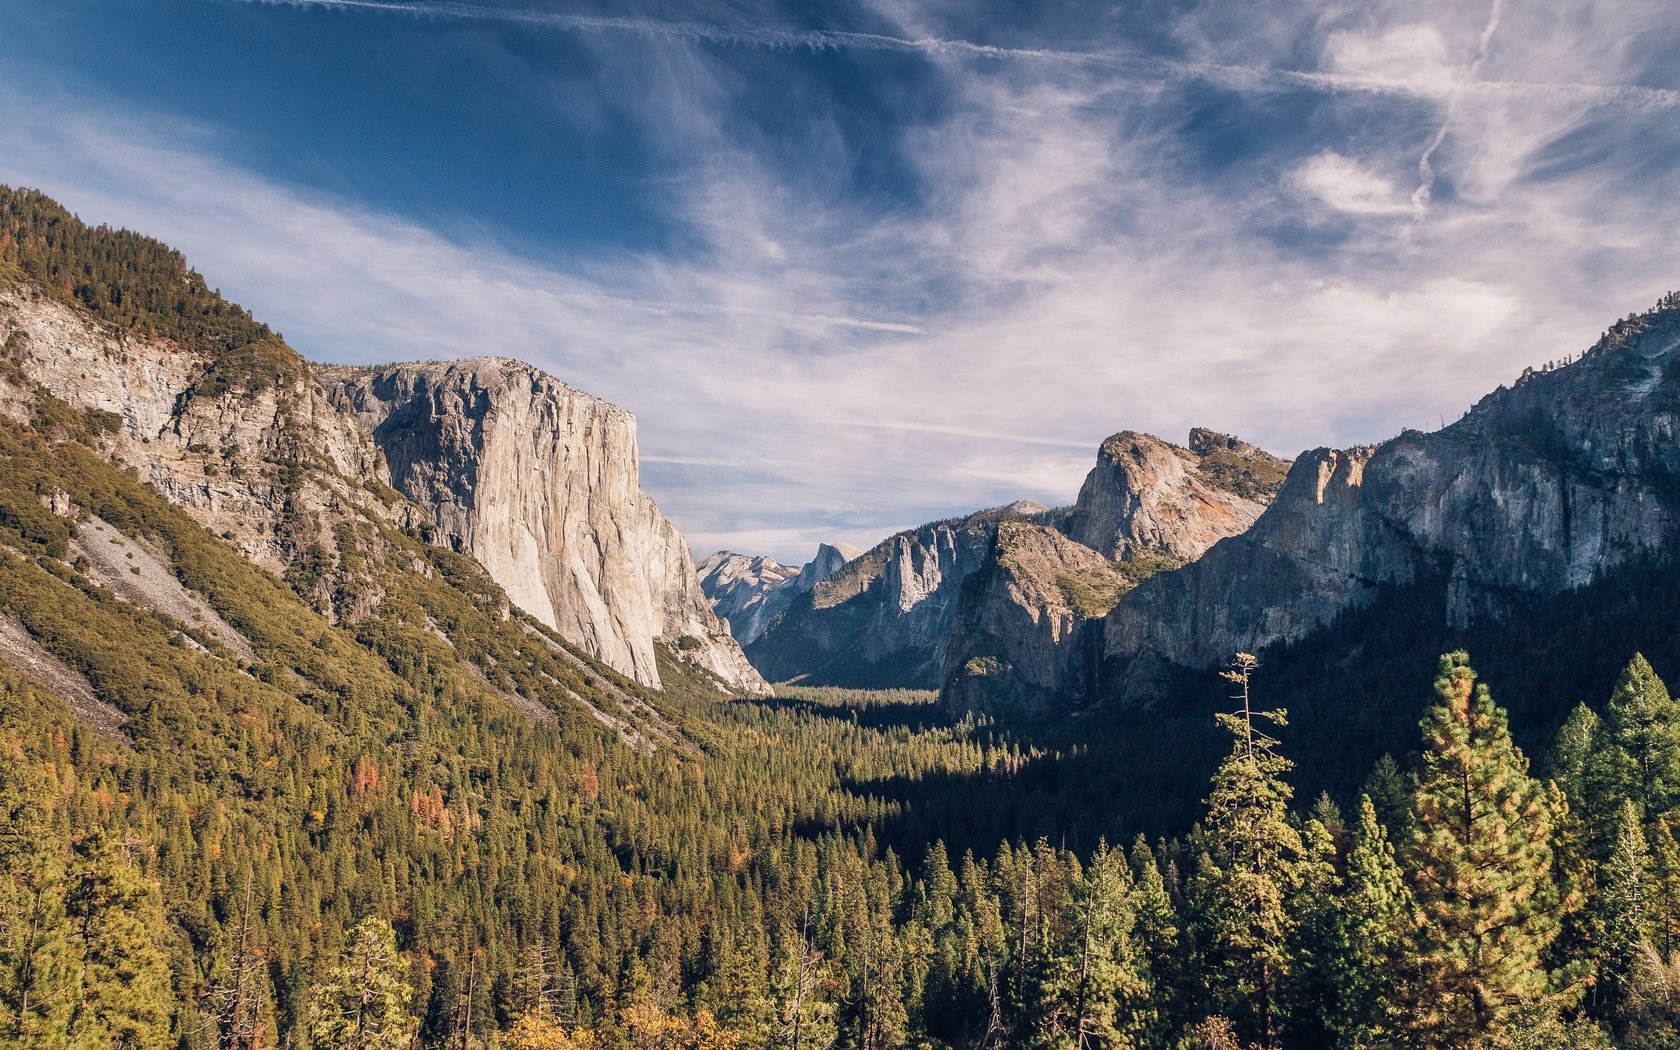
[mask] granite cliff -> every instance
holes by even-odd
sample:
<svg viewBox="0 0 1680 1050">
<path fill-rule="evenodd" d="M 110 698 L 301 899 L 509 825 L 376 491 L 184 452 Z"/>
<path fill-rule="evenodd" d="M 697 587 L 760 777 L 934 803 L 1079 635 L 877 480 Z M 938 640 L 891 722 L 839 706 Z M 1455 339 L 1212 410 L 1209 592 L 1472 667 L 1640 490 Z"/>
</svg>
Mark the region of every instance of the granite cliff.
<svg viewBox="0 0 1680 1050">
<path fill-rule="evenodd" d="M 139 235 L 86 228 L 45 198 L 18 190 L 15 206 L 66 240 L 34 239 L 24 267 L 0 270 L 0 415 L 27 425 L 39 414 L 39 393 L 86 414 L 102 455 L 126 467 L 271 576 L 282 579 L 331 620 L 350 623 L 373 615 L 403 572 L 430 571 L 387 539 L 391 532 L 444 542 L 479 561 L 514 603 L 584 652 L 647 685 L 660 683 L 654 648 L 661 643 L 735 691 L 767 691 L 701 593 L 686 542 L 638 486 L 634 420 L 627 412 L 571 389 L 528 366 L 501 359 L 372 370 L 312 366 L 264 326 L 211 291 L 176 252 Z M 132 257 L 131 269 L 80 285 L 56 254 L 79 238 Z"/>
<path fill-rule="evenodd" d="M 1442 604 L 1437 614 L 1449 628 L 1510 617 L 1532 602 L 1590 585 L 1611 573 L 1672 554 L 1680 518 L 1680 298 L 1670 294 L 1657 309 L 1619 323 L 1573 364 L 1525 374 L 1513 385 L 1488 395 L 1457 422 L 1431 434 L 1409 431 L 1374 448 L 1310 450 L 1296 461 L 1279 496 L 1248 532 L 1219 542 L 1194 564 L 1143 583 L 1119 602 L 1102 623 L 1099 692 L 1121 700 L 1148 701 L 1162 664 L 1208 667 L 1237 650 L 1255 651 L 1304 638 L 1346 613 L 1369 607 L 1391 588 L 1433 584 Z"/>
<path fill-rule="evenodd" d="M 518 606 L 615 669 L 651 686 L 660 683 L 654 645 L 663 641 L 734 689 L 762 694 L 766 688 L 703 595 L 687 543 L 639 485 L 634 417 L 622 409 L 571 388 L 531 366 L 499 357 L 454 362 L 406 364 L 377 369 L 319 368 L 331 400 L 360 425 L 383 455 L 391 486 L 428 512 L 445 542 L 478 560 Z"/>
<path fill-rule="evenodd" d="M 749 556 L 721 550 L 702 560 L 697 567 L 702 591 L 740 644 L 748 645 L 762 635 L 799 594 L 806 593 L 863 552 L 845 543 L 822 543 L 811 561 L 798 568 L 783 565 L 768 556 Z"/>
<path fill-rule="evenodd" d="M 1121 432 L 1105 440 L 1071 510 L 1034 524 L 1010 522 L 998 529 L 994 546 L 962 590 L 944 660 L 941 686 L 944 702 L 957 711 L 980 710 L 1043 717 L 1092 703 L 1098 686 L 1096 651 L 1103 616 L 1141 581 L 1200 557 L 1215 541 L 1242 533 L 1261 515 L 1283 478 L 1283 462 L 1236 438 L 1197 428 L 1184 448 L 1143 433 Z"/>
<path fill-rule="evenodd" d="M 936 688 L 963 581 L 985 560 L 1000 520 L 1045 516 L 1046 508 L 1029 500 L 923 526 L 893 535 L 796 596 L 763 634 L 747 645 L 747 654 L 767 679 L 857 687 Z"/>
</svg>

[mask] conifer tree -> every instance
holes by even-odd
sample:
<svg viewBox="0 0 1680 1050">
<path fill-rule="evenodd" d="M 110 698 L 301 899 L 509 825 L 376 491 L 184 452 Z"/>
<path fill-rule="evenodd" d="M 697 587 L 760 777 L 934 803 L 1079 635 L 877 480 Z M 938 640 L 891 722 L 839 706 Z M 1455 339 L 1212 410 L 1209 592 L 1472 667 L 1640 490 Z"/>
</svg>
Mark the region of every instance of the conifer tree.
<svg viewBox="0 0 1680 1050">
<path fill-rule="evenodd" d="M 77 994 L 68 1023 L 71 1045 L 118 1046 L 131 1050 L 160 1050 L 167 1045 L 169 1021 L 175 1005 L 162 938 L 166 923 L 157 883 L 141 873 L 130 843 L 113 844 L 105 834 L 98 831 L 77 845 L 66 901 L 77 976 Z"/>
<path fill-rule="evenodd" d="M 412 1040 L 416 1022 L 409 1011 L 413 993 L 405 977 L 393 930 L 387 921 L 370 915 L 351 929 L 339 963 L 324 981 L 311 988 L 309 1030 L 313 1050 L 406 1050 Z"/>
<path fill-rule="evenodd" d="M 1410 1007 L 1412 1035 L 1418 1046 L 1447 1049 L 1475 1045 L 1562 995 L 1542 962 L 1571 904 L 1554 877 L 1553 835 L 1558 818 L 1558 799 L 1528 775 L 1527 761 L 1511 741 L 1505 714 L 1476 679 L 1465 652 L 1443 655 L 1435 685 L 1437 701 L 1425 717 L 1414 801 L 1415 829 L 1404 853 L 1404 867 L 1416 899 L 1419 926 L 1415 952 L 1421 979 Z"/>
<path fill-rule="evenodd" d="M 1132 897 L 1131 877 L 1123 855 L 1102 844 L 1077 882 L 1065 908 L 1065 937 L 1049 961 L 1040 990 L 1038 1009 L 1039 1046 L 1076 1049 L 1140 1047 L 1136 1013 L 1151 997 L 1132 936 L 1136 919 Z"/>
<path fill-rule="evenodd" d="M 1283 727 L 1287 718 L 1282 710 L 1254 711 L 1251 701 L 1251 676 L 1258 663 L 1252 655 L 1239 653 L 1225 677 L 1237 685 L 1238 712 L 1215 717 L 1234 736 L 1234 748 L 1215 773 L 1191 891 L 1202 926 L 1203 977 L 1219 1011 L 1236 1022 L 1241 1032 L 1264 1047 L 1275 1046 L 1278 1031 L 1277 998 L 1291 961 L 1286 946 L 1296 924 L 1288 906 L 1301 878 L 1304 847 L 1300 833 L 1289 819 L 1288 805 L 1293 791 L 1282 778 L 1293 764 L 1277 752 L 1278 741 L 1255 726 L 1258 719 Z"/>
<path fill-rule="evenodd" d="M 1335 903 L 1336 929 L 1332 968 L 1335 993 L 1329 1029 L 1340 1036 L 1339 1045 L 1354 1047 L 1397 1046 L 1403 1018 L 1399 1015 L 1411 942 L 1413 902 L 1385 829 L 1380 824 L 1370 797 L 1361 799 L 1360 815 L 1347 861 L 1343 889 Z"/>
<path fill-rule="evenodd" d="M 1599 889 L 1594 907 L 1598 936 L 1599 977 L 1598 988 L 1604 1002 L 1612 1011 L 1625 999 L 1636 962 L 1649 945 L 1651 899 L 1653 895 L 1649 850 L 1636 806 L 1628 800 L 1621 808 L 1610 858 L 1600 870 Z"/>
<path fill-rule="evenodd" d="M 45 779 L 30 778 L 26 786 L 16 772 L 0 768 L 0 1045 L 61 1047 L 68 1036 L 69 1011 L 76 998 L 76 969 L 72 966 L 69 919 L 64 906 L 66 887 L 62 840 L 44 812 Z"/>
<path fill-rule="evenodd" d="M 1611 694 L 1600 728 L 1606 746 L 1601 747 L 1598 793 L 1613 807 L 1623 799 L 1634 801 L 1648 820 L 1666 815 L 1680 800 L 1680 709 L 1643 655 L 1636 654 L 1621 674 Z M 1605 813 L 1608 833 L 1614 833 L 1614 808 Z"/>
</svg>

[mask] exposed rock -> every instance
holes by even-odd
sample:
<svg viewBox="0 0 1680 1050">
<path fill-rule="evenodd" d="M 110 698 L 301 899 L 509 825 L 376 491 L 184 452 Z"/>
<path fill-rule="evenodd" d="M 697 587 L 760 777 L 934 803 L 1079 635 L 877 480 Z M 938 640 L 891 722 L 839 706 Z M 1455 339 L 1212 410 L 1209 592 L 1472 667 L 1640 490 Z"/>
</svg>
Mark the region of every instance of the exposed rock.
<svg viewBox="0 0 1680 1050">
<path fill-rule="evenodd" d="M 999 520 L 1046 514 L 1043 505 L 1023 501 L 961 518 L 928 524 L 893 536 L 853 559 L 797 597 L 763 635 L 747 647 L 754 664 L 770 679 L 847 686 L 937 688 L 961 584 L 987 557 Z"/>
<path fill-rule="evenodd" d="M 798 595 L 809 591 L 863 553 L 844 543 L 821 543 L 813 559 L 801 568 L 785 566 L 766 556 L 750 556 L 720 551 L 703 560 L 698 567 L 702 589 L 717 613 L 728 625 L 733 636 L 744 646 L 761 637 Z"/>
<path fill-rule="evenodd" d="M 35 684 L 61 699 L 82 722 L 107 739 L 123 743 L 132 743 L 120 727 L 126 718 L 119 709 L 99 697 L 86 677 L 66 665 L 40 645 L 19 622 L 0 613 L 0 661 L 14 667 Z"/>
<path fill-rule="evenodd" d="M 1191 448 L 1182 448 L 1149 435 L 1124 431 L 1105 440 L 1075 504 L 1067 529 L 1071 538 L 1111 558 L 1122 558 L 1137 547 L 1159 551 L 1187 560 L 1196 558 L 1220 539 L 1244 532 L 1260 514 L 1283 479 L 1284 463 L 1253 446 L 1202 428 L 1191 432 Z"/>
<path fill-rule="evenodd" d="M 1014 525 L 999 531 L 996 547 L 962 594 L 945 662 L 941 692 L 946 703 L 957 710 L 1005 711 L 1034 717 L 1081 708 L 1094 700 L 1101 635 L 1099 618 L 1139 581 L 1198 557 L 1219 539 L 1242 533 L 1261 514 L 1283 477 L 1283 462 L 1240 440 L 1200 428 L 1191 432 L 1189 449 L 1128 430 L 1104 440 L 1074 506 L 1063 515 L 1042 516 L 1043 526 Z"/>
<path fill-rule="evenodd" d="M 95 515 L 80 523 L 70 545 L 71 556 L 82 559 L 89 579 L 125 600 L 171 618 L 191 630 L 197 631 L 221 643 L 247 663 L 256 657 L 249 641 L 231 626 L 200 596 L 184 587 L 151 546 L 124 534 Z"/>
<path fill-rule="evenodd" d="M 822 581 L 829 578 L 850 562 L 862 556 L 863 552 L 857 548 L 845 543 L 820 543 L 814 557 L 799 570 L 795 579 L 795 587 L 801 591 L 809 591 Z"/>
<path fill-rule="evenodd" d="M 622 409 L 575 390 L 532 367 L 509 359 L 489 358 L 447 363 L 407 364 L 381 369 L 320 368 L 336 402 L 352 411 L 384 454 L 392 486 L 429 512 L 446 541 L 478 560 L 518 606 L 608 665 L 646 684 L 659 685 L 654 645 L 662 640 L 733 688 L 758 694 L 768 690 L 706 601 L 685 541 L 639 486 L 634 417 Z"/>
<path fill-rule="evenodd" d="M 1670 298 L 1663 309 L 1622 323 L 1579 361 L 1554 371 L 1526 374 L 1515 386 L 1491 393 L 1458 422 L 1434 433 L 1407 432 L 1373 450 L 1314 450 L 1298 458 L 1281 493 L 1248 533 L 1220 542 L 1195 564 L 1144 583 L 1120 602 L 1105 621 L 1105 693 L 1128 700 L 1148 700 L 1152 661 L 1206 667 L 1239 651 L 1302 638 L 1345 611 L 1369 605 L 1386 585 L 1432 579 L 1446 582 L 1445 621 L 1461 625 L 1474 616 L 1499 616 L 1529 595 L 1555 595 L 1673 547 L 1680 511 L 1680 305 Z"/>
<path fill-rule="evenodd" d="M 1091 677 L 1085 665 L 1092 646 L 1074 644 L 1074 636 L 1085 632 L 1135 581 L 1121 562 L 1114 561 L 1044 525 L 1023 521 L 1002 521 L 990 556 L 965 584 L 946 655 L 942 697 L 947 704 L 960 711 L 1010 712 L 1035 717 L 1084 705 Z"/>
<path fill-rule="evenodd" d="M 714 610 L 727 624 L 732 635 L 744 646 L 758 638 L 793 595 L 785 586 L 802 575 L 800 570 L 782 564 L 767 556 L 750 556 L 720 550 L 703 560 L 697 566 L 702 590 L 710 601 Z"/>
<path fill-rule="evenodd" d="M 108 455 L 134 468 L 164 496 L 187 510 L 205 527 L 226 537 L 268 572 L 279 576 L 313 548 L 328 562 L 337 554 L 334 524 L 356 510 L 402 519 L 404 508 L 386 508 L 358 483 L 373 474 L 379 455 L 352 418 L 334 409 L 302 360 L 275 340 L 269 358 L 235 362 L 187 350 L 169 341 L 140 339 L 109 331 L 69 305 L 15 286 L 0 289 L 0 333 L 29 380 L 74 406 L 109 414 L 116 424 L 105 440 Z M 322 583 L 316 604 L 330 613 L 330 590 Z M 12 414 L 22 413 L 14 390 Z"/>
<path fill-rule="evenodd" d="M 481 388 L 440 389 L 436 408 L 470 413 L 457 420 L 425 412 L 434 434 L 372 433 L 386 406 L 371 404 L 366 427 L 347 392 L 368 372 L 312 367 L 274 338 L 243 357 L 220 356 L 112 330 L 70 305 L 17 284 L 0 287 L 0 338 L 22 375 L 71 405 L 109 414 L 114 426 L 102 440 L 105 454 L 135 469 L 163 495 L 268 571 L 307 593 L 318 609 L 341 619 L 369 614 L 381 593 L 345 578 L 339 546 L 371 518 L 414 532 L 433 528 L 433 514 L 448 517 L 437 530 L 481 561 L 515 601 L 618 669 L 650 685 L 659 681 L 652 650 L 657 638 L 734 688 L 760 693 L 766 688 L 701 594 L 685 542 L 637 485 L 634 421 L 628 414 L 513 362 L 409 367 L 409 373 L 501 374 Z M 30 387 L 0 381 L 0 411 L 23 421 L 30 415 Z M 388 449 L 392 476 L 401 473 L 414 489 L 408 500 L 386 489 Z M 430 466 L 412 458 L 426 441 L 454 458 Z M 523 513 L 544 505 L 540 528 L 528 528 Z M 555 497 L 591 501 L 557 508 L 544 502 Z M 541 423 L 555 429 L 521 435 L 516 427 Z M 378 551 L 356 550 L 358 563 L 377 558 Z M 548 582 L 568 580 L 550 596 Z"/>
</svg>

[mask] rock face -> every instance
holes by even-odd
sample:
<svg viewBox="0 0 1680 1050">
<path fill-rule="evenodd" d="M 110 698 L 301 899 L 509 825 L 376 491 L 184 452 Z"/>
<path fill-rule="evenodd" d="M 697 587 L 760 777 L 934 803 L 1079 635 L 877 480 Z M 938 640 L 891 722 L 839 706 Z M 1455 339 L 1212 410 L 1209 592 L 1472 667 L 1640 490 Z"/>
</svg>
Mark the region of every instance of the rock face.
<svg viewBox="0 0 1680 1050">
<path fill-rule="evenodd" d="M 1095 700 L 1102 617 L 1141 580 L 1201 556 L 1218 540 L 1242 533 L 1259 517 L 1284 477 L 1283 461 L 1234 438 L 1197 428 L 1185 449 L 1146 434 L 1124 431 L 1104 441 L 1074 507 L 1052 526 L 1009 522 L 999 529 L 994 547 L 962 592 L 944 664 L 942 698 L 951 708 L 1040 717 L 1082 708 Z"/>
<path fill-rule="evenodd" d="M 1096 463 L 1082 487 L 1067 528 L 1070 538 L 1108 557 L 1121 558 L 1138 548 L 1163 552 L 1187 561 L 1198 557 L 1218 540 L 1242 532 L 1257 518 L 1282 481 L 1286 464 L 1253 446 L 1207 429 L 1192 430 L 1189 449 L 1178 447 L 1153 436 L 1127 431 L 1108 438 L 1099 449 Z"/>
<path fill-rule="evenodd" d="M 720 550 L 697 565 L 702 590 L 716 612 L 728 625 L 733 636 L 744 647 L 759 638 L 799 594 L 806 593 L 862 553 L 848 544 L 819 544 L 815 557 L 800 568 L 785 566 L 766 556 L 748 556 Z"/>
<path fill-rule="evenodd" d="M 1044 524 L 1015 520 L 1000 523 L 992 552 L 964 586 L 944 662 L 942 699 L 955 710 L 1019 714 L 1035 717 L 1085 705 L 1091 677 L 1086 666 L 1091 646 L 1076 641 L 1135 581 L 1123 566 Z"/>
<path fill-rule="evenodd" d="M 1434 433 L 1406 432 L 1374 449 L 1314 450 L 1297 459 L 1277 500 L 1246 534 L 1220 542 L 1195 564 L 1145 582 L 1121 601 L 1104 621 L 1104 693 L 1123 699 L 1148 700 L 1152 661 L 1195 667 L 1211 665 L 1232 653 L 1303 638 L 1345 611 L 1370 604 L 1386 585 L 1432 580 L 1446 583 L 1445 623 L 1461 625 L 1474 617 L 1502 616 L 1529 596 L 1558 594 L 1673 547 L 1680 514 L 1680 300 L 1671 295 L 1656 311 L 1620 323 L 1574 364 L 1524 377 L 1486 397 L 1458 422 Z"/>
<path fill-rule="evenodd" d="M 527 366 L 505 361 L 409 366 L 380 373 L 310 366 L 276 339 L 237 358 L 190 352 L 170 342 L 138 339 L 109 331 L 68 304 L 11 285 L 0 289 L 0 336 L 21 373 L 74 406 L 110 414 L 104 449 L 274 576 L 284 576 L 334 618 L 365 616 L 383 595 L 331 577 L 349 528 L 367 516 L 403 529 L 432 531 L 481 561 L 517 604 L 608 664 L 649 685 L 659 684 L 653 645 L 660 639 L 734 689 L 757 693 L 767 689 L 702 595 L 684 539 L 638 486 L 633 418 L 623 411 L 570 389 Z M 0 384 L 0 414 L 26 419 L 25 387 Z M 410 499 L 382 499 L 363 482 L 390 483 Z"/>
<path fill-rule="evenodd" d="M 986 560 L 999 521 L 1045 515 L 1046 507 L 1028 500 L 1006 506 L 924 526 L 894 535 L 851 561 L 795 599 L 765 633 L 747 646 L 748 656 L 768 679 L 855 687 L 937 688 L 962 582 Z"/>
<path fill-rule="evenodd" d="M 659 685 L 654 643 L 663 641 L 734 689 L 761 694 L 768 690 L 703 595 L 687 544 L 639 485 L 634 418 L 628 412 L 578 391 L 519 361 L 488 358 L 456 362 L 401 365 L 377 370 L 333 368 L 319 370 L 335 403 L 352 413 L 383 454 L 392 486 L 429 512 L 446 541 L 478 560 L 518 606 L 614 668 L 648 685 Z"/>
<path fill-rule="evenodd" d="M 734 637 L 744 646 L 759 637 L 791 596 L 785 586 L 800 575 L 800 570 L 782 564 L 767 556 L 749 556 L 720 550 L 702 560 L 697 566 L 702 590 L 712 605 L 714 612 L 725 621 Z"/>
<path fill-rule="evenodd" d="M 211 530 L 226 537 L 268 572 L 280 576 L 313 546 L 330 558 L 337 549 L 333 525 L 352 507 L 400 522 L 407 509 L 386 507 L 357 483 L 377 472 L 378 452 L 352 419 L 334 408 L 304 362 L 278 341 L 259 347 L 253 357 L 237 360 L 190 352 L 171 342 L 128 338 L 112 332 L 68 305 L 18 287 L 0 288 L 0 331 L 24 375 L 73 406 L 111 414 L 106 450 Z M 26 419 L 25 406 L 0 404 L 0 412 Z M 332 613 L 330 595 L 322 592 L 316 602 Z"/>
</svg>

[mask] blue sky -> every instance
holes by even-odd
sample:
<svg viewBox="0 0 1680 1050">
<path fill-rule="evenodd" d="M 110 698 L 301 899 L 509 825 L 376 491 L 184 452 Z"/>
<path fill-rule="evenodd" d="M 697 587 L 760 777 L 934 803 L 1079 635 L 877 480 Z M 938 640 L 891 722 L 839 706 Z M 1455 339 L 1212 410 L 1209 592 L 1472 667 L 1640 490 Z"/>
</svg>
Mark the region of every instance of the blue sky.
<svg viewBox="0 0 1680 1050">
<path fill-rule="evenodd" d="M 1196 424 L 1240 433 L 1283 455 L 1439 426 L 1525 366 L 1581 350 L 1610 322 L 1680 285 L 1680 10 L 1667 0 L 1037 3 L 865 0 L 850 3 L 256 2 L 249 0 L 12 0 L 0 49 L 0 181 L 42 187 L 89 219 L 134 227 L 180 246 L 207 277 L 317 360 L 355 362 L 497 354 L 521 357 L 638 414 L 644 484 L 702 553 L 722 546 L 799 562 L 823 538 L 867 545 L 896 527 L 1019 498 L 1068 503 L 1104 435 L 1130 427 L 1180 440 Z"/>
</svg>

